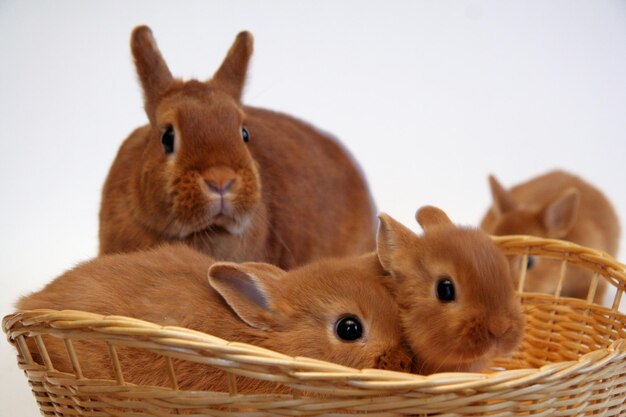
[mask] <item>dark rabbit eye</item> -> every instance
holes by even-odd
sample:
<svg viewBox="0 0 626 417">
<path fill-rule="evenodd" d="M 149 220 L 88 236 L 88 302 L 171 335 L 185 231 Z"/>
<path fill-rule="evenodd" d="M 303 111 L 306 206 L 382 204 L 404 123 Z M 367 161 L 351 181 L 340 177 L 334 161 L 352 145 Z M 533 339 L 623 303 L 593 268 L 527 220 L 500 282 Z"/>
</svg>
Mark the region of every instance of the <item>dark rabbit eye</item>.
<svg viewBox="0 0 626 417">
<path fill-rule="evenodd" d="M 527 270 L 528 270 L 532 269 L 535 264 L 535 258 L 532 256 L 528 256 L 527 265 Z"/>
<path fill-rule="evenodd" d="M 249 133 L 246 128 L 242 128 L 242 137 L 245 143 L 248 143 L 249 139 Z"/>
<path fill-rule="evenodd" d="M 336 324 L 335 329 L 337 336 L 341 339 L 345 341 L 354 341 L 362 337 L 363 332 L 363 328 L 361 323 L 357 317 L 353 316 L 347 316 L 340 319 Z"/>
<path fill-rule="evenodd" d="M 168 124 L 168 126 L 162 135 L 161 140 L 163 147 L 164 150 L 166 154 L 170 154 L 174 152 L 175 134 L 172 126 Z"/>
<path fill-rule="evenodd" d="M 441 277 L 437 284 L 437 295 L 438 299 L 442 302 L 450 302 L 455 300 L 455 289 L 454 284 L 449 277 L 443 276 L 445 277 Z"/>
</svg>

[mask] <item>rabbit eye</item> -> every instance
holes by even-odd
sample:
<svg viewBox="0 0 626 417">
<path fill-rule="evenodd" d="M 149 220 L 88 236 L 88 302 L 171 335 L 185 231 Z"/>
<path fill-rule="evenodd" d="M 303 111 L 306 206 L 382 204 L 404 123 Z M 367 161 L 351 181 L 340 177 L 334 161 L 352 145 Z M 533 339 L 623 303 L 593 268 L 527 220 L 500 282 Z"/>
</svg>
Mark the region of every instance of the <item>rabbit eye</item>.
<svg viewBox="0 0 626 417">
<path fill-rule="evenodd" d="M 450 302 L 455 300 L 455 289 L 454 284 L 450 278 L 446 276 L 440 277 L 440 279 L 437 284 L 437 295 L 438 299 L 442 302 Z"/>
<path fill-rule="evenodd" d="M 170 154 L 174 152 L 175 134 L 172 126 L 168 125 L 166 129 L 163 133 L 161 138 L 161 142 L 165 153 Z"/>
<path fill-rule="evenodd" d="M 242 137 L 244 142 L 247 143 L 249 142 L 249 133 L 246 128 L 242 128 Z"/>
<path fill-rule="evenodd" d="M 357 317 L 353 316 L 347 316 L 342 318 L 336 323 L 335 330 L 338 337 L 342 340 L 351 342 L 356 340 L 362 337 L 363 331 L 363 327 L 361 323 Z"/>
<path fill-rule="evenodd" d="M 528 256 L 527 265 L 527 270 L 528 270 L 532 269 L 536 262 L 534 257 L 532 256 Z"/>
</svg>

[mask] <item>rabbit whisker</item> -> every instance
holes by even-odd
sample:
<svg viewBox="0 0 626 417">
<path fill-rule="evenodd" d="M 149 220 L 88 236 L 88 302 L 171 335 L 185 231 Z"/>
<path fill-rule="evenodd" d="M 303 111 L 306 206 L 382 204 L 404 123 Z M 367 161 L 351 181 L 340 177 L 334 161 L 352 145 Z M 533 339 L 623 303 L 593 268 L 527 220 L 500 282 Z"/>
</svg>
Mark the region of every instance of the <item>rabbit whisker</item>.
<svg viewBox="0 0 626 417">
<path fill-rule="evenodd" d="M 285 251 L 292 262 L 295 261 L 295 257 L 291 251 L 291 250 L 278 231 L 273 226 L 266 217 L 261 214 L 260 209 L 252 211 L 252 215 L 257 219 L 263 222 L 267 226 L 269 231 L 274 235 L 279 243 L 285 250 Z"/>
<path fill-rule="evenodd" d="M 163 240 L 171 238 L 171 233 L 167 233 L 172 227 L 177 220 L 176 215 L 172 212 L 171 211 L 168 215 L 167 219 L 166 219 L 164 227 L 163 226 L 159 232 L 158 239 L 159 240 Z M 179 235 L 182 230 L 178 230 L 180 231 L 176 234 Z"/>
<path fill-rule="evenodd" d="M 199 246 L 204 248 L 211 247 L 212 245 L 212 238 L 209 230 L 205 228 L 201 233 L 197 234 L 197 238 L 201 241 Z"/>
<path fill-rule="evenodd" d="M 445 357 L 443 361 L 441 361 L 437 367 L 434 372 L 435 373 L 439 372 L 439 371 L 443 365 L 447 363 L 448 359 L 452 356 L 452 351 L 449 351 L 446 357 Z"/>
</svg>

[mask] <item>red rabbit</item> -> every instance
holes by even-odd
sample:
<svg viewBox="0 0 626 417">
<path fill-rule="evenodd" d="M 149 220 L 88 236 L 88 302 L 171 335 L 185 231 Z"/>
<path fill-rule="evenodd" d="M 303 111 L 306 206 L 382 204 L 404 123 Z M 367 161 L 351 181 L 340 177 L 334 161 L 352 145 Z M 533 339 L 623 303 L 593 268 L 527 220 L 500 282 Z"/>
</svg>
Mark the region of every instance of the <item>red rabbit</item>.
<svg viewBox="0 0 626 417">
<path fill-rule="evenodd" d="M 204 332 L 234 342 L 246 342 L 292 356 L 307 356 L 357 368 L 380 368 L 394 370 L 411 370 L 411 359 L 402 341 L 397 305 L 392 294 L 392 283 L 373 255 L 317 261 L 287 272 L 271 264 L 219 262 L 183 244 L 168 244 L 143 251 L 101 256 L 78 266 L 57 278 L 40 291 L 23 298 L 16 304 L 19 309 L 79 310 L 107 315 L 121 315 L 146 320 L 163 325 L 175 325 Z M 170 386 L 165 357 L 149 351 L 117 346 L 125 381 L 137 384 Z M 228 382 L 221 369 L 192 362 L 174 360 L 174 365 L 181 389 L 228 391 Z M 74 340 L 74 344 L 84 375 L 89 378 L 115 378 L 105 342 Z M 53 364 L 57 370 L 71 372 L 72 367 L 62 338 L 43 336 Z M 242 378 L 238 382 L 239 391 L 253 391 L 259 389 L 281 390 L 273 384 Z"/>
<path fill-rule="evenodd" d="M 327 256 L 353 255 L 373 250 L 375 238 L 375 211 L 366 183 L 355 162 L 341 145 L 324 133 L 305 123 L 287 115 L 243 105 L 240 101 L 252 48 L 252 34 L 240 32 L 214 78 L 207 81 L 182 81 L 173 77 L 159 51 L 149 28 L 141 25 L 133 31 L 131 39 L 132 52 L 143 91 L 149 124 L 135 130 L 121 146 L 104 186 L 100 214 L 100 253 L 105 254 L 143 249 L 165 242 L 181 241 L 219 260 L 246 261 L 264 261 L 288 268 Z"/>
<path fill-rule="evenodd" d="M 563 171 L 552 171 L 506 190 L 493 176 L 488 177 L 494 202 L 482 220 L 481 228 L 493 235 L 506 235 L 523 234 L 565 240 L 606 252 L 613 256 L 617 254 L 620 231 L 620 227 L 616 212 L 606 197 L 596 188 L 578 177 Z M 530 256 L 527 266 L 527 277 L 525 281 L 525 290 L 531 292 L 554 293 L 558 285 L 561 265 L 560 261 L 545 259 L 536 259 Z M 586 299 L 592 278 L 592 272 L 583 269 L 570 267 L 561 292 L 562 296 Z M 605 280 L 599 280 L 594 300 L 601 305 L 606 286 Z M 520 267 L 520 259 L 515 259 L 512 266 L 516 277 Z"/>
</svg>

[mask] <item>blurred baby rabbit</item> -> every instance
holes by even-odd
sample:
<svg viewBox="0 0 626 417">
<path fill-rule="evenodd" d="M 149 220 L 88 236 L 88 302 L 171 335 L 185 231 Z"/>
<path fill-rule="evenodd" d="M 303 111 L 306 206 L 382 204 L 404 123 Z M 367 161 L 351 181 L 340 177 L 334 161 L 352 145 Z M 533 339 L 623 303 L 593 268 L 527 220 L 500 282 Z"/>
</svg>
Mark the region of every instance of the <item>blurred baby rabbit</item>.
<svg viewBox="0 0 626 417">
<path fill-rule="evenodd" d="M 21 309 L 74 309 L 108 315 L 124 315 L 166 325 L 177 325 L 201 331 L 232 341 L 251 343 L 293 356 L 307 356 L 358 368 L 376 367 L 394 370 L 410 370 L 411 362 L 402 345 L 397 306 L 390 290 L 391 284 L 375 257 L 369 255 L 351 258 L 322 260 L 288 272 L 268 264 L 219 262 L 182 244 L 175 244 L 131 253 L 102 256 L 70 270 L 39 291 L 21 299 L 16 306 Z M 170 386 L 165 358 L 147 351 L 138 352 L 129 347 L 118 347 L 125 380 L 131 383 Z M 223 372 L 210 366 L 175 360 L 174 365 L 181 389 L 202 389 L 227 390 L 228 385 Z M 84 374 L 91 378 L 114 378 L 108 351 L 104 343 L 74 341 Z M 71 372 L 72 368 L 62 339 L 49 337 L 45 341 L 56 369 Z M 269 387 L 251 379 L 238 382 L 238 388 L 243 391 Z"/>
<path fill-rule="evenodd" d="M 618 218 L 611 204 L 599 190 L 577 177 L 564 171 L 553 171 L 506 190 L 493 176 L 488 177 L 493 199 L 493 204 L 482 221 L 481 228 L 492 235 L 508 235 L 523 234 L 565 240 L 603 251 L 615 256 L 617 252 L 620 230 Z M 555 260 L 539 259 L 529 256 L 527 267 L 528 271 L 525 283 L 525 291 L 547 293 L 555 293 L 560 275 L 561 262 Z M 560 295 L 568 297 L 587 298 L 592 276 L 591 271 L 570 267 Z M 595 295 L 595 301 L 601 305 L 606 286 L 605 280 L 600 280 Z M 516 279 L 520 268 L 520 262 L 517 258 L 513 264 Z"/>
<path fill-rule="evenodd" d="M 287 115 L 242 105 L 241 99 L 253 42 L 252 34 L 240 32 L 213 79 L 182 81 L 173 77 L 159 51 L 149 28 L 141 25 L 132 32 L 131 47 L 139 79 L 143 88 L 145 109 L 150 124 L 136 129 L 121 146 L 104 186 L 100 214 L 100 254 L 124 252 L 151 247 L 163 242 L 181 241 L 219 260 L 244 261 L 264 261 L 288 268 L 330 255 L 339 256 L 358 254 L 374 249 L 375 233 L 375 213 L 366 182 L 352 158 L 335 140 L 311 126 Z"/>
<path fill-rule="evenodd" d="M 476 229 L 456 227 L 442 210 L 427 205 L 417 212 L 416 218 L 424 230 L 424 236 L 419 236 L 385 214 L 381 214 L 377 242 L 378 257 L 384 269 L 390 272 L 396 282 L 396 297 L 400 310 L 400 320 L 404 334 L 415 356 L 415 370 L 422 375 L 436 372 L 479 371 L 486 367 L 495 356 L 509 354 L 517 348 L 521 340 L 525 321 L 521 311 L 520 299 L 515 292 L 509 266 L 505 258 L 486 233 Z"/>
</svg>

